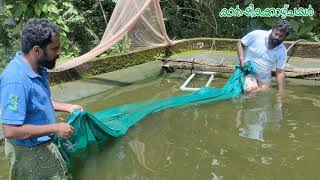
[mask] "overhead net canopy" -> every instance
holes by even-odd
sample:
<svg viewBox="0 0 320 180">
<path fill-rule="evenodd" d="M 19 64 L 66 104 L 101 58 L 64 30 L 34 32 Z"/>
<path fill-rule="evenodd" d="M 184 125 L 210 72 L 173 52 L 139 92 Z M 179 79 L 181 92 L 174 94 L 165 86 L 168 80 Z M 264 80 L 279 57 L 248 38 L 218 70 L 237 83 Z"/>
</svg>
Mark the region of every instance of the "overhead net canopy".
<svg viewBox="0 0 320 180">
<path fill-rule="evenodd" d="M 162 12 L 160 6 L 159 0 L 117 0 L 117 2 L 113 12 L 100 43 L 94 48 L 88 52 L 78 57 L 70 59 L 63 63 L 57 66 L 51 72 L 58 72 L 67 70 L 75 67 L 91 60 L 100 55 L 125 37 L 127 37 L 130 45 L 130 49 L 135 49 L 143 47 L 154 46 L 164 46 L 168 45 L 172 43 L 167 34 L 164 23 Z"/>
</svg>

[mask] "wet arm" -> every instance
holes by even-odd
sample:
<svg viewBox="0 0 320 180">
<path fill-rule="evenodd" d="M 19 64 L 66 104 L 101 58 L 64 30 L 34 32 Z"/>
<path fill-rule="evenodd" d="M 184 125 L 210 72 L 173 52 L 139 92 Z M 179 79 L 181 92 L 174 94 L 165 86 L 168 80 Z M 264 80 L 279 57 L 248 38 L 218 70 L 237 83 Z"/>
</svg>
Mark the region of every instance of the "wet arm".
<svg viewBox="0 0 320 180">
<path fill-rule="evenodd" d="M 285 73 L 283 69 L 276 69 L 276 73 L 277 89 L 279 90 L 283 90 L 284 86 Z"/>
<path fill-rule="evenodd" d="M 244 52 L 244 46 L 241 41 L 239 41 L 236 46 L 236 48 L 239 60 L 240 66 L 243 67 L 244 65 L 244 57 L 245 59 Z"/>
</svg>

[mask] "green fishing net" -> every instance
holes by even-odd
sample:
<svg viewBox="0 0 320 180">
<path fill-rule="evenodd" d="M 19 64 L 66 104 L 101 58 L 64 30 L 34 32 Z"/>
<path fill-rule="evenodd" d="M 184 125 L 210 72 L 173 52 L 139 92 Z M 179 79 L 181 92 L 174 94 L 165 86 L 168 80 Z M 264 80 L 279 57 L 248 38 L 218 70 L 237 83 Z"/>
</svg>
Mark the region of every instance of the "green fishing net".
<svg viewBox="0 0 320 180">
<path fill-rule="evenodd" d="M 190 105 L 196 105 L 224 100 L 239 96 L 245 92 L 244 89 L 245 78 L 247 74 L 255 74 L 254 68 L 250 61 L 245 63 L 244 67 L 242 68 L 238 65 L 230 78 L 223 87 L 220 88 L 204 87 L 195 92 L 162 100 L 149 100 L 127 104 L 105 110 L 95 113 L 90 113 L 86 111 L 76 111 L 71 114 L 66 121 L 69 124 L 74 127 L 74 134 L 67 140 L 56 137 L 56 141 L 60 151 L 67 163 L 71 157 L 82 151 L 92 144 L 97 144 L 104 142 L 113 137 L 118 137 L 124 135 L 129 128 L 148 115 L 169 108 L 180 107 Z"/>
</svg>

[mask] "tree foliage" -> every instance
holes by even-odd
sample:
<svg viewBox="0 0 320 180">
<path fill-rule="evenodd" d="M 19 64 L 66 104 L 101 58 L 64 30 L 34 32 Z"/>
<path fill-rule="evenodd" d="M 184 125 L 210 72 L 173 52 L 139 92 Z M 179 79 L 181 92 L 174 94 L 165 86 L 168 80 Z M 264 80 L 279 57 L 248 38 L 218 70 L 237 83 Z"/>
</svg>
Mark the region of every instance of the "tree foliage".
<svg viewBox="0 0 320 180">
<path fill-rule="evenodd" d="M 238 0 L 230 1 L 224 1 L 220 0 L 216 1 L 208 0 L 162 0 L 161 3 L 166 21 L 168 32 L 171 37 L 178 39 L 182 38 L 199 37 L 199 36 L 206 37 L 240 38 L 249 32 L 256 29 L 271 29 L 273 25 L 279 18 L 252 18 L 243 16 L 241 17 L 237 17 L 225 18 L 219 17 L 219 13 L 222 8 L 228 8 L 232 7 L 235 8 L 237 4 L 241 9 L 245 9 L 251 2 L 258 8 L 282 7 L 286 4 L 289 4 L 289 9 L 293 9 L 295 7 L 302 7 L 306 8 L 310 4 L 312 5 L 316 12 L 314 16 L 310 17 L 299 17 L 287 18 L 293 26 L 295 32 L 287 38 L 289 40 L 306 39 L 312 41 L 320 41 L 319 37 L 320 31 L 319 24 L 320 26 L 320 17 L 319 13 L 320 7 L 317 0 L 282 1 L 272 0 L 259 1 L 257 0 L 248 0 L 242 1 Z"/>
<path fill-rule="evenodd" d="M 1 33 L 0 40 L 0 60 L 3 61 L 14 54 L 11 53 L 20 49 L 19 34 L 24 23 L 31 18 L 47 18 L 56 23 L 60 29 L 61 51 L 63 57 L 70 57 L 77 56 L 87 51 L 96 45 L 100 39 L 106 26 L 106 23 L 103 17 L 105 15 L 107 20 L 109 19 L 115 4 L 112 0 L 99 1 L 95 0 L 84 0 L 80 1 L 76 0 L 18 0 L 14 1 L 10 0 L 4 0 L 4 11 L 0 18 L 0 25 L 1 23 L 0 32 Z"/>
<path fill-rule="evenodd" d="M 96 46 L 102 36 L 115 5 L 115 0 L 12 0 L 0 0 L 2 4 L 0 15 L 0 70 L 20 47 L 19 34 L 24 23 L 31 18 L 47 18 L 53 21 L 60 27 L 61 33 L 62 57 L 69 57 L 81 55 Z M 288 18 L 294 29 L 294 33 L 288 37 L 289 40 L 306 39 L 310 41 L 320 41 L 320 6 L 317 0 L 282 1 L 274 0 L 267 0 L 263 1 L 253 0 L 239 0 L 229 1 L 219 0 L 215 1 L 211 0 L 160 0 L 168 33 L 172 39 L 179 39 L 197 37 L 211 37 L 240 38 L 249 32 L 256 29 L 270 29 L 278 18 L 261 18 L 239 17 L 224 18 L 219 17 L 219 13 L 222 8 L 234 7 L 237 5 L 243 9 L 251 3 L 260 8 L 275 7 L 281 7 L 285 4 L 289 4 L 290 8 L 299 7 L 307 7 L 310 3 L 316 11 L 314 17 L 300 17 Z M 125 49 L 123 44 L 119 43 L 104 54 L 110 54 L 122 52 Z"/>
</svg>

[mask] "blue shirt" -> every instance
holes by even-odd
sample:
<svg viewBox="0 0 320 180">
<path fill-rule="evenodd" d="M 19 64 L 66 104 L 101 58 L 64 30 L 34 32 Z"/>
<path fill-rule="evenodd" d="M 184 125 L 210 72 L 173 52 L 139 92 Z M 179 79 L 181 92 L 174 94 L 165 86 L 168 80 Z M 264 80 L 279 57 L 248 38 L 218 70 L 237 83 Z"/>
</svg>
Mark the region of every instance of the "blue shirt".
<svg viewBox="0 0 320 180">
<path fill-rule="evenodd" d="M 17 52 L 14 59 L 9 63 L 2 73 L 0 77 L 0 117 L 3 124 L 20 126 L 25 124 L 36 125 L 47 125 L 56 123 L 54 109 L 50 97 L 51 96 L 49 87 L 47 70 L 41 67 L 38 75 L 23 58 L 21 52 Z M 22 140 L 12 140 L 11 142 L 19 145 L 28 146 L 33 146 L 42 143 L 51 139 L 51 135 L 47 136 L 43 136 L 32 139 Z"/>
<path fill-rule="evenodd" d="M 285 47 L 282 43 L 274 48 L 272 49 L 268 49 L 269 36 L 273 30 L 266 31 L 262 30 L 256 30 L 249 33 L 240 40 L 245 47 L 245 61 L 252 61 L 256 69 L 256 77 L 257 81 L 263 84 L 271 85 L 271 73 L 274 63 L 278 69 L 284 69 L 286 62 L 287 52 Z"/>
</svg>

